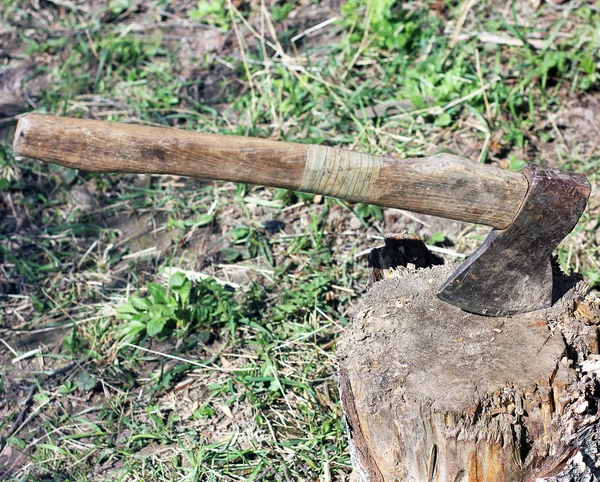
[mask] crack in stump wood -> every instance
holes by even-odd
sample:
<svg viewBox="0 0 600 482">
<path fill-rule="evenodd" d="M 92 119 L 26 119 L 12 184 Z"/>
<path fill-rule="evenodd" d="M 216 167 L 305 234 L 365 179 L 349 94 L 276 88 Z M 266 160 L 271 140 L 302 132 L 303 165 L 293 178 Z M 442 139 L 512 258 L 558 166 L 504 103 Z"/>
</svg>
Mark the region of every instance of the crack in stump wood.
<svg viewBox="0 0 600 482">
<path fill-rule="evenodd" d="M 354 402 L 354 398 L 350 381 L 347 370 L 339 369 L 339 389 L 341 402 L 344 412 L 347 429 L 351 436 L 351 450 L 354 451 L 354 456 L 360 467 L 369 480 L 375 482 L 385 482 L 369 450 L 369 446 L 366 442 L 365 434 L 362 431 L 358 414 Z"/>
</svg>

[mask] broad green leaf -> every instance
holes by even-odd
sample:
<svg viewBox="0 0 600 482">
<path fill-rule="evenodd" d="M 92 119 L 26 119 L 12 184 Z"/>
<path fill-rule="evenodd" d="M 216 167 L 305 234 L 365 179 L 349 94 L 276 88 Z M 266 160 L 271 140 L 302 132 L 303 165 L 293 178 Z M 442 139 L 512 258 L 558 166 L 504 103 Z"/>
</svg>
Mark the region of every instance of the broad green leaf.
<svg viewBox="0 0 600 482">
<path fill-rule="evenodd" d="M 154 283 L 149 283 L 147 286 L 149 294 L 153 299 L 154 303 L 162 304 L 166 303 L 166 289 L 161 285 Z"/>
<path fill-rule="evenodd" d="M 98 382 L 87 370 L 85 370 L 78 374 L 77 380 L 77 384 L 78 388 L 84 391 L 89 391 L 95 388 Z"/>
<path fill-rule="evenodd" d="M 170 282 L 170 288 L 173 290 L 177 290 L 182 287 L 186 280 L 186 279 L 185 275 L 181 272 L 176 272 L 171 275 Z"/>
<path fill-rule="evenodd" d="M 180 298 L 180 302 L 182 306 L 186 306 L 189 300 L 192 288 L 191 282 L 188 280 L 186 280 L 182 287 L 178 290 L 178 294 Z"/>
<path fill-rule="evenodd" d="M 131 303 L 126 303 L 121 305 L 116 308 L 117 313 L 122 314 L 138 314 L 138 312 Z"/>
<path fill-rule="evenodd" d="M 164 317 L 160 316 L 156 316 L 151 318 L 146 326 L 146 331 L 149 336 L 155 336 L 159 334 L 163 329 L 167 321 Z"/>
<path fill-rule="evenodd" d="M 142 298 L 135 296 L 134 296 L 130 299 L 131 303 L 136 309 L 144 311 L 148 310 L 151 306 L 151 302 L 146 298 Z"/>
<path fill-rule="evenodd" d="M 520 159 L 513 155 L 509 155 L 509 163 L 508 168 L 512 171 L 519 171 L 524 168 L 527 163 L 526 161 Z"/>
</svg>

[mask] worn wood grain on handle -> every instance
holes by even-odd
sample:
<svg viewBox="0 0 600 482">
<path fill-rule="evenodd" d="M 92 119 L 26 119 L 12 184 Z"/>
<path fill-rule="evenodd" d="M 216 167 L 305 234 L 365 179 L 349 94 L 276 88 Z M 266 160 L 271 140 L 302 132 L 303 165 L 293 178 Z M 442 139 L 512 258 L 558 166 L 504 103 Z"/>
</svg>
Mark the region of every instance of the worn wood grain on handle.
<svg viewBox="0 0 600 482">
<path fill-rule="evenodd" d="M 29 114 L 19 120 L 15 135 L 14 150 L 18 154 L 91 172 L 121 172 L 176 175 L 268 185 L 275 183 L 280 187 L 294 189 L 300 185 L 308 146 L 251 138 L 200 133 L 174 129 L 33 114 Z"/>
<path fill-rule="evenodd" d="M 444 154 L 424 158 L 397 160 L 330 147 L 273 141 L 253 138 L 200 133 L 173 129 L 33 114 L 29 114 L 20 119 L 15 136 L 14 150 L 17 154 L 92 172 L 123 172 L 177 175 L 255 184 L 329 195 L 356 202 L 363 202 L 503 228 L 511 223 L 527 191 L 527 181 L 523 175 L 483 165 L 455 156 Z"/>
</svg>

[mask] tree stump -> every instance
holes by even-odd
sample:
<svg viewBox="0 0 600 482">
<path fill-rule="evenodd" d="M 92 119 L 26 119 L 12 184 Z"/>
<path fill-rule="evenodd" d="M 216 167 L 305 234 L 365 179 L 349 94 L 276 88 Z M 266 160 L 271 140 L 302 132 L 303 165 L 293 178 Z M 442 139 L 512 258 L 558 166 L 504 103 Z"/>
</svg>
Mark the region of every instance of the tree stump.
<svg viewBox="0 0 600 482">
<path fill-rule="evenodd" d="M 338 346 L 340 393 L 348 431 L 355 477 L 360 481 L 510 482 L 543 480 L 572 481 L 597 480 L 599 462 L 598 451 L 600 440 L 598 395 L 600 388 L 592 369 L 600 370 L 598 354 L 598 325 L 600 317 L 597 300 L 586 296 L 588 290 L 582 282 L 570 288 L 551 309 L 511 317 L 491 318 L 467 313 L 436 298 L 435 292 L 456 266 L 433 266 L 425 269 L 396 268 L 394 276 L 376 282 L 361 303 L 353 320 Z"/>
</svg>

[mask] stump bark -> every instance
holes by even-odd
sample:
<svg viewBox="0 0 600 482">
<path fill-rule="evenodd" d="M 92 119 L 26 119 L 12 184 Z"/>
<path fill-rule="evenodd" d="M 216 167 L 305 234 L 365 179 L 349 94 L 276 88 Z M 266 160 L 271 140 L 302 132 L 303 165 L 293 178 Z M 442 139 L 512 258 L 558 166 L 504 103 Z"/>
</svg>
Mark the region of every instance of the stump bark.
<svg viewBox="0 0 600 482">
<path fill-rule="evenodd" d="M 598 400 L 599 388 L 596 376 L 584 367 L 592 367 L 598 350 L 599 301 L 586 296 L 589 289 L 581 283 L 569 289 L 551 309 L 511 317 L 493 318 L 470 314 L 435 298 L 436 290 L 451 273 L 455 266 L 433 266 L 425 269 L 398 268 L 394 276 L 375 283 L 361 303 L 353 320 L 338 346 L 339 388 L 348 431 L 355 477 L 360 481 L 510 482 L 544 480 L 576 481 L 595 480 L 598 475 L 598 445 L 600 441 Z"/>
</svg>

